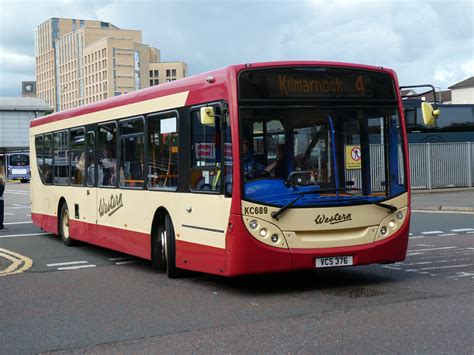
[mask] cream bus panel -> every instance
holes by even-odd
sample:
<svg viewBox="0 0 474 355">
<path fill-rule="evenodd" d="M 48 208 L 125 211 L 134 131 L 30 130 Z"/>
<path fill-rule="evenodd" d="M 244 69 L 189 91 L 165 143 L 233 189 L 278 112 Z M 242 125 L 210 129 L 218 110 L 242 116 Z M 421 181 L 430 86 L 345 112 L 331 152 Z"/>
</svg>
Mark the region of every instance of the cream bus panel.
<svg viewBox="0 0 474 355">
<path fill-rule="evenodd" d="M 223 249 L 225 248 L 225 238 L 230 214 L 231 198 L 224 197 L 223 195 L 201 194 L 180 194 L 173 198 L 179 199 L 179 203 L 174 202 L 173 206 L 175 209 L 172 216 L 176 216 L 176 220 L 182 221 L 181 225 L 174 224 L 175 231 L 177 240 L 185 241 Z"/>
<path fill-rule="evenodd" d="M 406 193 L 383 203 L 394 205 L 399 211 L 392 213 L 387 209 L 373 204 L 343 207 L 291 208 L 279 217 L 278 221 L 271 217 L 271 213 L 278 211 L 277 207 L 264 206 L 244 201 L 242 203 L 242 207 L 244 222 L 249 230 L 248 222 L 254 219 L 261 219 L 277 226 L 282 232 L 289 248 L 324 248 L 361 245 L 371 243 L 389 236 L 405 222 L 408 202 L 408 195 Z M 397 219 L 396 226 L 383 236 L 379 230 L 384 221 L 389 222 Z M 257 232 L 256 239 L 260 240 Z"/>
<path fill-rule="evenodd" d="M 162 111 L 184 106 L 186 102 L 189 93 L 188 91 L 180 93 L 166 96 L 123 106 L 116 107 L 109 109 L 95 112 L 64 120 L 57 121 L 30 128 L 30 134 L 35 135 L 52 131 L 61 130 L 66 127 L 71 127 L 87 125 L 92 123 L 101 122 L 140 115 L 152 112 Z M 79 123 L 75 125 L 74 120 Z"/>
</svg>

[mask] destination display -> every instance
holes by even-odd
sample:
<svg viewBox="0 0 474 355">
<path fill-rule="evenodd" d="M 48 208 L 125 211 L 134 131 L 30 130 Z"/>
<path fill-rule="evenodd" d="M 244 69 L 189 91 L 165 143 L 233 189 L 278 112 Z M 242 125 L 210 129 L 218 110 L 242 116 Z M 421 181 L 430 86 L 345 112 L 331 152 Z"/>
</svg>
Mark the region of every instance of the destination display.
<svg viewBox="0 0 474 355">
<path fill-rule="evenodd" d="M 365 99 L 396 100 L 393 82 L 388 74 L 355 69 L 343 68 L 299 67 L 301 68 L 286 68 L 247 70 L 241 73 L 239 77 L 239 100 L 280 99 Z"/>
</svg>

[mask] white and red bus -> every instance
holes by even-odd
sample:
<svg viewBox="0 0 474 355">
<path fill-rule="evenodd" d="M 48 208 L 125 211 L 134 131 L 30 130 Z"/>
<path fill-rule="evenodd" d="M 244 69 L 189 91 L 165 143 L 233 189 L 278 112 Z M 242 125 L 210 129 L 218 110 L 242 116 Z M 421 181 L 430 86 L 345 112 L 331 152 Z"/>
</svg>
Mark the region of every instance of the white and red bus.
<svg viewBox="0 0 474 355">
<path fill-rule="evenodd" d="M 346 63 L 299 61 L 236 65 L 130 93 L 36 119 L 30 125 L 32 220 L 44 231 L 60 235 L 66 246 L 82 241 L 150 260 L 154 267 L 166 270 L 171 278 L 184 269 L 226 276 L 402 261 L 406 256 L 410 216 L 410 197 L 405 123 L 396 75 L 391 69 Z"/>
</svg>

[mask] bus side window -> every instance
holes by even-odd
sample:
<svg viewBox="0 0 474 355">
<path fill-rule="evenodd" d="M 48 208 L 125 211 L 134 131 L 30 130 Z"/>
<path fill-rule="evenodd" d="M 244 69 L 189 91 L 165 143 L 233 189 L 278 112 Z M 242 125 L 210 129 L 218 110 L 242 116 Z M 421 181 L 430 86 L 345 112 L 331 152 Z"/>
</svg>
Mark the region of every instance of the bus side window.
<svg viewBox="0 0 474 355">
<path fill-rule="evenodd" d="M 53 161 L 54 167 L 54 184 L 63 185 L 69 185 L 69 159 L 70 155 L 69 146 L 69 131 L 61 131 L 53 133 L 54 143 L 54 157 Z"/>
<path fill-rule="evenodd" d="M 99 174 L 98 179 L 98 186 L 113 187 L 116 185 L 117 167 L 117 150 L 116 152 L 117 144 L 117 127 L 115 122 L 111 122 L 99 125 L 98 130 L 98 151 L 97 149 Z"/>
<path fill-rule="evenodd" d="M 191 113 L 191 179 L 190 184 L 191 190 L 195 191 L 220 192 L 222 145 L 221 144 L 220 118 L 217 117 L 212 124 L 205 124 L 201 123 L 200 114 L 199 110 L 193 110 Z"/>
<path fill-rule="evenodd" d="M 144 166 L 144 121 L 143 117 L 136 118 L 120 121 L 120 138 L 121 142 L 120 149 L 120 156 L 119 183 L 120 187 L 126 187 L 143 188 L 144 184 L 144 176 L 143 172 Z"/>
<path fill-rule="evenodd" d="M 148 183 L 148 187 L 153 189 L 176 190 L 178 181 L 178 145 L 177 122 L 178 113 L 174 111 L 150 115 L 148 118 L 148 161 L 147 165 Z"/>
<path fill-rule="evenodd" d="M 43 137 L 44 136 L 40 135 L 35 137 L 35 143 L 36 159 L 38 171 L 39 174 L 42 182 L 44 183 L 43 167 L 44 163 L 43 146 Z"/>
<path fill-rule="evenodd" d="M 42 175 L 44 178 L 44 184 L 53 184 L 53 135 L 50 133 L 44 135 L 44 162 L 42 168 Z"/>
<path fill-rule="evenodd" d="M 95 182 L 96 180 L 95 176 L 96 172 L 95 166 L 96 148 L 95 139 L 95 135 L 94 131 L 88 131 L 86 137 L 86 150 L 87 154 L 86 175 L 86 182 L 88 187 L 92 187 L 95 186 Z"/>
<path fill-rule="evenodd" d="M 85 181 L 85 145 L 84 128 L 77 129 L 70 129 L 70 143 L 71 159 L 70 163 L 71 177 L 71 185 L 76 185 L 83 186 Z"/>
</svg>

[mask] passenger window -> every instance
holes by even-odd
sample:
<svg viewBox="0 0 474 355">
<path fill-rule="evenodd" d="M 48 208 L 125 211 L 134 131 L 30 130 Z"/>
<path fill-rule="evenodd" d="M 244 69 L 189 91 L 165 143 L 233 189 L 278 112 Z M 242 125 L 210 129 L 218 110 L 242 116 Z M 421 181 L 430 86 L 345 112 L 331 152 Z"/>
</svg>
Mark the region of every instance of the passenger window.
<svg viewBox="0 0 474 355">
<path fill-rule="evenodd" d="M 178 182 L 178 145 L 177 122 L 177 112 L 172 112 L 156 114 L 148 117 L 148 163 L 147 167 L 148 179 L 148 184 L 149 188 L 154 188 L 168 190 L 176 190 Z"/>
<path fill-rule="evenodd" d="M 69 133 L 66 131 L 62 131 L 60 132 L 56 132 L 53 134 L 54 140 L 54 184 L 63 185 L 69 185 Z"/>
<path fill-rule="evenodd" d="M 73 129 L 70 131 L 71 143 L 70 141 L 71 161 L 70 165 L 71 173 L 71 184 L 76 185 L 83 186 L 85 181 L 85 166 L 86 162 L 85 155 L 85 132 L 83 128 Z"/>
<path fill-rule="evenodd" d="M 213 124 L 201 124 L 200 113 L 197 109 L 191 112 L 191 189 L 197 191 L 204 191 L 219 192 L 221 189 L 221 169 L 222 155 L 220 122 L 221 118 L 217 114 Z M 216 112 L 220 111 L 217 108 Z"/>
<path fill-rule="evenodd" d="M 91 187 L 95 186 L 95 182 L 96 180 L 95 176 L 96 172 L 95 165 L 96 148 L 95 139 L 95 135 L 94 131 L 87 131 L 86 141 L 87 161 L 87 187 Z"/>
<path fill-rule="evenodd" d="M 53 158 L 54 154 L 53 147 L 53 136 L 50 132 L 50 134 L 44 134 L 44 162 L 42 168 L 42 174 L 44 178 L 44 184 L 53 184 Z"/>
<path fill-rule="evenodd" d="M 36 158 L 38 170 L 41 179 L 44 184 L 43 167 L 44 162 L 43 147 L 43 137 L 44 136 L 40 135 L 39 136 L 35 136 L 35 142 Z"/>
<path fill-rule="evenodd" d="M 116 133 L 117 128 L 115 122 L 99 125 L 98 132 L 98 185 L 105 187 L 112 187 L 116 185 L 117 161 Z"/>
<path fill-rule="evenodd" d="M 142 117 L 120 121 L 121 156 L 119 173 L 120 175 L 119 183 L 120 187 L 124 187 L 143 188 L 144 184 L 144 176 L 143 172 L 144 166 L 144 122 Z"/>
</svg>

